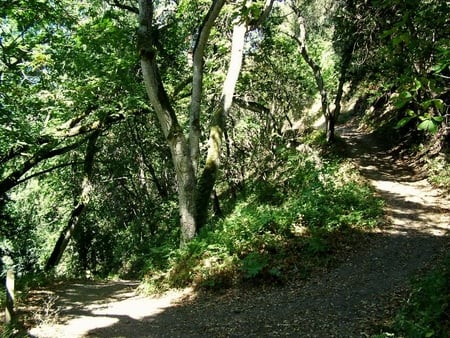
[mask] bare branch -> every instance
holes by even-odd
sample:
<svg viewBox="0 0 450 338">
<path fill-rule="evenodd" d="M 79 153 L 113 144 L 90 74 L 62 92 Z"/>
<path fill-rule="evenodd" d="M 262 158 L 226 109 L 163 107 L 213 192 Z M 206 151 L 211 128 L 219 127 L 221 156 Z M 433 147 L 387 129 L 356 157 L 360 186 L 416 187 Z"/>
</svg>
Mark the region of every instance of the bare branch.
<svg viewBox="0 0 450 338">
<path fill-rule="evenodd" d="M 244 100 L 236 97 L 235 96 L 234 100 L 237 105 L 242 108 L 247 109 L 254 112 L 261 113 L 270 113 L 270 109 L 263 105 L 257 102 Z"/>
</svg>

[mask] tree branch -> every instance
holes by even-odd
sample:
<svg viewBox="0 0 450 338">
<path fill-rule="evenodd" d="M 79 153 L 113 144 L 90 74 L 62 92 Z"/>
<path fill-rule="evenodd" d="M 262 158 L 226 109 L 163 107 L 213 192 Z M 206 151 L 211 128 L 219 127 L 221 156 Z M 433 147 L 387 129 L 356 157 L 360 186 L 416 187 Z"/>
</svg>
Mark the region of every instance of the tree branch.
<svg viewBox="0 0 450 338">
<path fill-rule="evenodd" d="M 262 25 L 262 24 L 267 18 L 269 16 L 272 9 L 273 8 L 274 0 L 266 0 L 266 3 L 265 8 L 263 12 L 259 17 L 258 19 L 253 22 L 250 23 L 251 28 L 254 29 Z"/>
<path fill-rule="evenodd" d="M 0 195 L 4 194 L 14 187 L 17 186 L 20 178 L 23 175 L 32 168 L 41 162 L 45 160 L 68 152 L 75 149 L 87 140 L 85 138 L 75 142 L 66 146 L 60 148 L 56 148 L 59 144 L 55 143 L 49 144 L 44 146 L 32 157 L 27 160 L 21 164 L 19 168 L 15 170 L 0 182 Z"/>
<path fill-rule="evenodd" d="M 190 118 L 189 146 L 190 154 L 194 169 L 196 174 L 200 155 L 200 136 L 201 132 L 200 123 L 200 118 L 201 102 L 203 91 L 204 56 L 205 48 L 209 38 L 211 30 L 215 21 L 219 14 L 225 3 L 225 0 L 214 0 L 199 30 L 193 51 L 193 66 L 192 89 L 191 101 Z"/>
<path fill-rule="evenodd" d="M 108 5 L 109 3 L 110 5 L 130 12 L 135 14 L 139 14 L 139 9 L 135 7 L 128 5 L 122 3 L 117 0 L 112 0 L 114 1 L 108 1 Z"/>
<path fill-rule="evenodd" d="M 81 185 L 81 192 L 78 198 L 78 202 L 71 214 L 68 223 L 58 239 L 45 267 L 45 271 L 48 271 L 57 266 L 74 232 L 79 225 L 80 218 L 86 206 L 89 202 L 92 185 L 91 178 L 92 178 L 94 158 L 96 151 L 96 143 L 100 135 L 100 128 L 89 135 L 85 153 L 84 168 L 84 173 Z"/>
<path fill-rule="evenodd" d="M 79 165 L 84 163 L 85 162 L 78 161 L 76 162 L 63 163 L 52 167 L 35 173 L 28 176 L 22 179 L 18 180 L 16 185 L 18 185 L 27 181 L 31 179 L 39 176 L 44 175 L 51 172 L 55 170 L 74 165 Z"/>
<path fill-rule="evenodd" d="M 236 97 L 235 96 L 234 100 L 237 105 L 242 108 L 250 110 L 254 112 L 261 113 L 270 113 L 270 109 L 263 105 L 257 102 L 244 100 Z"/>
<path fill-rule="evenodd" d="M 65 139 L 87 134 L 95 131 L 100 128 L 104 130 L 114 123 L 118 123 L 126 119 L 129 116 L 122 114 L 112 114 L 108 116 L 102 124 L 99 120 L 87 125 L 77 125 L 78 122 L 73 122 L 81 118 L 77 117 L 66 122 L 64 125 L 70 127 L 68 128 L 61 127 L 57 129 L 57 132 L 52 135 L 40 135 L 34 142 L 35 145 L 43 146 L 56 141 L 56 139 Z M 31 148 L 31 144 L 27 143 L 21 143 L 13 146 L 8 150 L 0 155 L 0 165 L 3 165 L 10 160 L 19 156 Z M 130 113 L 131 116 L 138 116 L 150 113 L 150 109 L 140 109 Z M 88 115 L 83 115 L 84 117 Z"/>
</svg>

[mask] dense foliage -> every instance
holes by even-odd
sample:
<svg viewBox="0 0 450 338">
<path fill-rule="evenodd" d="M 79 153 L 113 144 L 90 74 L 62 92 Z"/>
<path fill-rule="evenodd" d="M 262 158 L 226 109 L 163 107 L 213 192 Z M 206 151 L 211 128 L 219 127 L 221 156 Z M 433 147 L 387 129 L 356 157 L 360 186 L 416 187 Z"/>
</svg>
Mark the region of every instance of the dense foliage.
<svg viewBox="0 0 450 338">
<path fill-rule="evenodd" d="M 339 163 L 334 160 L 319 161 L 295 150 L 278 149 L 277 163 L 268 175 L 254 183 L 248 185 L 245 191 L 231 204 L 224 207 L 225 217 L 212 221 L 186 248 L 176 251 L 162 247 L 160 251 L 169 254 L 165 270 L 148 273 L 146 287 L 155 288 L 176 287 L 194 284 L 201 287 L 219 287 L 228 286 L 245 281 L 260 282 L 264 281 L 283 282 L 299 274 L 305 277 L 315 264 L 319 265 L 329 263 L 330 256 L 353 241 L 362 229 L 376 227 L 382 214 L 382 202 L 373 197 L 373 193 L 369 186 L 361 182 L 351 163 Z"/>
<path fill-rule="evenodd" d="M 343 146 L 337 138 L 334 149 L 323 143 L 334 140 L 313 129 L 322 114 L 328 127 L 337 121 L 345 101 L 357 101 L 352 113 L 361 114 L 366 125 L 382 130 L 421 154 L 436 184 L 449 188 L 449 127 L 450 31 L 442 28 L 448 24 L 449 3 L 438 0 L 329 1 L 325 0 L 259 1 L 142 1 L 139 9 L 133 1 L 1 0 L 0 19 L 0 240 L 1 274 L 11 267 L 22 277 L 44 271 L 62 276 L 110 276 L 145 277 L 148 287 L 178 286 L 194 283 L 200 286 L 220 286 L 245 281 L 283 281 L 299 271 L 305 273 L 322 258 L 330 257 L 362 229 L 378 224 L 382 206 L 346 161 L 333 158 L 329 151 Z M 245 29 L 244 47 L 233 51 L 238 27 Z M 187 237 L 186 214 L 195 221 Z M 230 80 L 237 69 L 235 84 Z"/>
</svg>

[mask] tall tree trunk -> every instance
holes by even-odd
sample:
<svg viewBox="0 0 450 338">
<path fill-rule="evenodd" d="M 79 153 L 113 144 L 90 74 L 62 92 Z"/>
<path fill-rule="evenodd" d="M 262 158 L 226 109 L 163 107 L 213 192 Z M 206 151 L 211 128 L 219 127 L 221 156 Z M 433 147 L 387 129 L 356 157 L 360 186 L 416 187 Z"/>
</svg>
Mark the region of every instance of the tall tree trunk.
<svg viewBox="0 0 450 338">
<path fill-rule="evenodd" d="M 197 191 L 197 203 L 196 217 L 198 230 L 205 225 L 208 215 L 210 197 L 215 184 L 220 161 L 221 147 L 225 125 L 226 117 L 231 107 L 236 85 L 242 65 L 245 36 L 247 29 L 247 25 L 243 23 L 234 26 L 233 31 L 231 57 L 227 75 L 224 84 L 221 99 L 221 104 L 215 112 L 211 122 L 207 156 L 205 165 L 201 176 L 199 179 Z"/>
<path fill-rule="evenodd" d="M 299 9 L 294 6 L 292 8 L 297 17 L 298 25 L 298 33 L 294 38 L 299 45 L 301 54 L 306 63 L 309 65 L 313 72 L 315 80 L 321 96 L 321 107 L 322 113 L 325 118 L 326 132 L 326 142 L 329 144 L 335 142 L 335 126 L 341 111 L 341 103 L 343 95 L 343 90 L 346 79 L 347 70 L 350 64 L 355 42 L 353 37 L 351 38 L 343 52 L 340 73 L 340 77 L 336 95 L 334 102 L 335 106 L 333 110 L 330 110 L 326 89 L 320 67 L 309 55 L 306 44 L 306 33 L 305 20 Z M 354 6 L 353 1 L 349 1 L 349 6 Z"/>
<path fill-rule="evenodd" d="M 15 291 L 14 293 L 15 285 L 15 275 L 13 270 L 10 269 L 7 271 L 5 284 L 6 290 L 6 299 L 5 316 L 5 320 L 6 324 L 10 324 L 15 322 L 16 320 L 15 309 L 14 310 L 15 304 Z"/>
<path fill-rule="evenodd" d="M 352 40 L 344 51 L 342 58 L 340 77 L 336 95 L 334 105 L 333 111 L 329 112 L 329 118 L 327 121 L 327 143 L 333 143 L 335 140 L 335 124 L 341 112 L 341 107 L 342 99 L 344 92 L 344 86 L 346 82 L 346 77 L 348 68 L 350 65 L 354 47 L 355 42 L 356 41 Z"/>
<path fill-rule="evenodd" d="M 219 14 L 226 0 L 215 0 L 212 5 L 201 26 L 196 40 L 193 52 L 193 72 L 192 89 L 190 113 L 190 129 L 189 138 L 190 154 L 195 173 L 197 172 L 197 170 L 200 154 L 200 146 L 199 148 L 201 132 L 200 123 L 201 101 L 203 90 L 204 55 L 205 47 L 215 20 Z"/>
<path fill-rule="evenodd" d="M 174 110 L 170 103 L 167 93 L 163 85 L 156 60 L 155 39 L 155 27 L 153 27 L 153 2 L 150 0 L 139 0 L 139 16 L 138 47 L 141 58 L 141 64 L 146 92 L 158 118 L 163 133 L 167 140 L 170 150 L 177 180 L 181 234 L 180 242 L 182 247 L 193 238 L 196 232 L 195 209 L 195 201 L 196 181 L 194 168 L 191 159 L 188 141 L 184 135 L 181 127 L 179 124 Z"/>
<path fill-rule="evenodd" d="M 80 218 L 89 200 L 89 196 L 92 186 L 91 181 L 93 169 L 94 156 L 96 151 L 95 146 L 100 134 L 100 129 L 94 132 L 90 137 L 87 144 L 86 151 L 84 169 L 84 176 L 82 182 L 82 189 L 76 206 L 72 212 L 67 225 L 61 233 L 49 258 L 46 263 L 45 270 L 49 271 L 58 265 L 67 246 L 71 238 L 79 223 Z"/>
<path fill-rule="evenodd" d="M 357 20 L 349 20 L 353 22 L 350 25 L 349 30 L 346 35 L 348 40 L 344 42 L 344 47 L 341 53 L 341 57 L 340 72 L 339 82 L 335 98 L 333 111 L 330 112 L 330 128 L 328 133 L 327 131 L 327 141 L 334 142 L 335 134 L 335 125 L 341 112 L 341 107 L 342 99 L 344 92 L 344 86 L 347 81 L 347 73 L 350 66 L 356 42 L 356 33 L 357 29 L 354 23 Z M 356 7 L 355 1 L 349 0 L 345 3 L 346 9 L 350 15 L 355 15 Z"/>
<path fill-rule="evenodd" d="M 164 135 L 169 145 L 177 179 L 181 228 L 181 246 L 190 241 L 198 230 L 207 220 L 209 200 L 215 183 L 219 161 L 226 116 L 231 106 L 237 80 L 241 69 L 245 34 L 247 30 L 247 24 L 239 24 L 235 26 L 233 31 L 232 52 L 230 63 L 222 94 L 220 107 L 214 112 L 211 123 L 208 151 L 205 165 L 201 177 L 197 180 L 197 167 L 199 160 L 200 118 L 202 87 L 204 49 L 214 22 L 226 0 L 214 0 L 206 17 L 199 31 L 194 51 L 193 62 L 193 91 L 191 99 L 190 124 L 190 131 L 188 140 L 185 136 L 165 90 L 156 61 L 156 44 L 157 28 L 153 26 L 153 0 L 139 0 L 139 12 L 138 47 L 141 57 L 141 64 L 146 90 L 150 101 L 156 113 Z M 267 16 L 274 1 L 268 0 L 270 8 L 264 12 L 263 17 Z"/>
<path fill-rule="evenodd" d="M 179 125 L 172 107 L 170 103 L 161 81 L 155 59 L 155 55 L 141 53 L 141 64 L 143 72 L 145 85 L 150 101 L 155 109 L 164 134 L 167 140 L 171 153 L 172 160 L 174 165 L 177 182 L 179 206 L 181 234 L 181 245 L 183 246 L 193 238 L 196 232 L 195 214 L 195 193 L 196 183 L 194 168 L 191 160 L 188 142 L 185 137 L 182 129 Z"/>
</svg>

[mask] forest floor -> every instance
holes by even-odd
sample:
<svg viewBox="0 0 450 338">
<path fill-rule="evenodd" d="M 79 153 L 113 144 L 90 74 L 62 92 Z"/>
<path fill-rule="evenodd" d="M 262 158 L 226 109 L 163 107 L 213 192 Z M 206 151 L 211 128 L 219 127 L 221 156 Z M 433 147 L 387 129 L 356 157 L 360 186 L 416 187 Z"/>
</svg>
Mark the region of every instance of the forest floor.
<svg viewBox="0 0 450 338">
<path fill-rule="evenodd" d="M 431 267 L 449 244 L 447 234 L 450 228 L 450 217 L 448 199 L 438 190 L 430 186 L 425 178 L 408 164 L 408 159 L 397 159 L 389 148 L 383 145 L 384 140 L 350 126 L 340 128 L 341 137 L 346 141 L 350 156 L 358 165 L 362 174 L 375 188 L 377 192 L 386 202 L 387 224 L 380 228 L 365 234 L 364 244 L 342 259 L 341 263 L 328 271 L 317 273 L 307 280 L 294 280 L 282 286 L 271 286 L 223 290 L 220 294 L 209 292 L 195 292 L 190 289 L 175 291 L 154 298 L 141 296 L 135 292 L 138 282 L 124 281 L 101 283 L 89 282 L 65 284 L 49 292 L 41 290 L 33 295 L 35 301 L 28 304 L 28 312 L 40 325 L 29 330 L 29 334 L 34 337 L 275 337 L 371 337 L 376 327 L 389 319 L 402 300 L 407 299 L 409 283 L 414 277 Z"/>
</svg>

